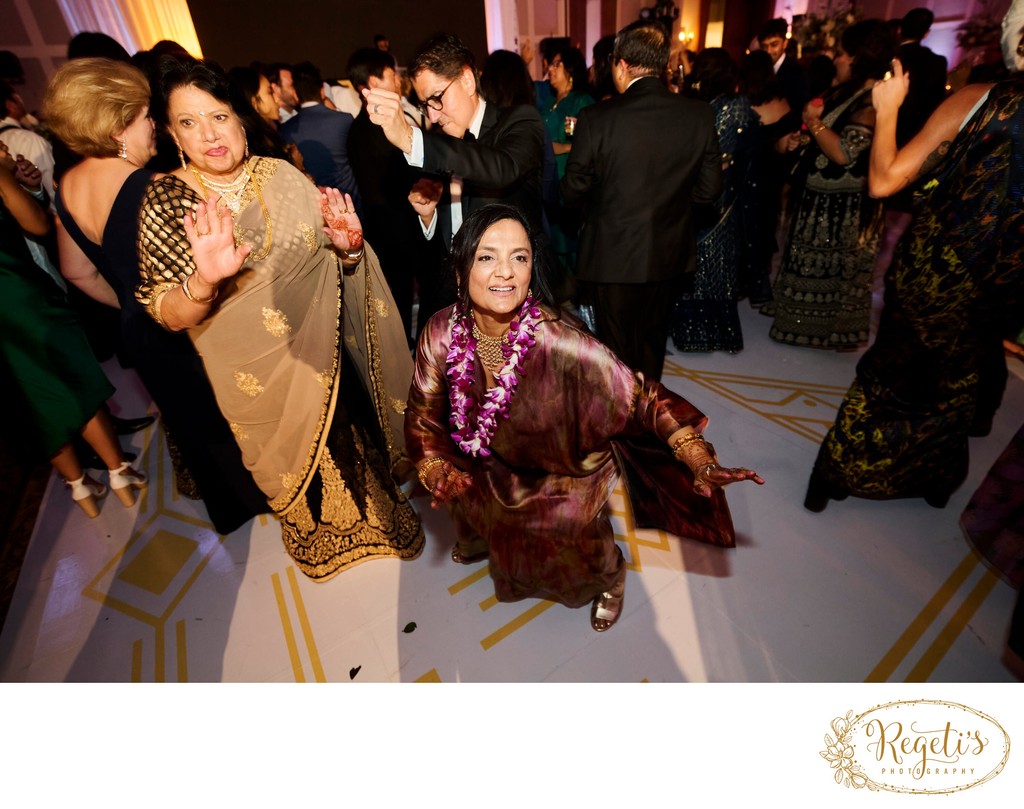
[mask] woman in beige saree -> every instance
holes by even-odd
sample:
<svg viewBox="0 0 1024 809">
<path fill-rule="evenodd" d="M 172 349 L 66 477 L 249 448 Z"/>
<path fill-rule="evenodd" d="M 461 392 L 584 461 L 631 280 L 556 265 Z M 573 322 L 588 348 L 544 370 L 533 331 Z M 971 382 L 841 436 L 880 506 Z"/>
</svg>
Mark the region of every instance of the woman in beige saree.
<svg viewBox="0 0 1024 809">
<path fill-rule="evenodd" d="M 187 329 L 202 359 L 219 404 L 240 446 L 245 463 L 281 521 L 284 543 L 296 564 L 309 577 L 320 581 L 369 558 L 418 556 L 424 542 L 419 520 L 391 473 L 407 466 L 401 425 L 412 367 L 398 314 L 371 247 L 362 243 L 361 227 L 349 200 L 332 190 L 320 191 L 286 161 L 249 155 L 243 119 L 252 112 L 233 96 L 224 74 L 210 63 L 164 60 L 153 108 L 157 123 L 165 125 L 181 151 L 182 167 L 152 183 L 143 202 L 139 238 L 143 280 L 136 294 L 155 320 L 171 330 Z"/>
</svg>

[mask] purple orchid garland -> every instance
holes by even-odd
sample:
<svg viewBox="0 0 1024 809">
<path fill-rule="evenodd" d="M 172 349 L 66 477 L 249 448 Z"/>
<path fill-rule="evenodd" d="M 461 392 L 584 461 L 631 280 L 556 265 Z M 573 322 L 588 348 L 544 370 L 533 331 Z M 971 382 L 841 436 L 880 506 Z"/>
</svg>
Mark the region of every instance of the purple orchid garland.
<svg viewBox="0 0 1024 809">
<path fill-rule="evenodd" d="M 512 398 L 518 384 L 524 361 L 535 344 L 534 335 L 542 313 L 532 297 L 528 295 L 515 319 L 510 322 L 507 342 L 501 346 L 506 361 L 501 370 L 495 374 L 496 386 L 487 390 L 482 406 L 478 407 L 470 394 L 473 383 L 477 342 L 472 333 L 472 314 L 466 315 L 457 304 L 451 333 L 452 337 L 451 347 L 446 359 L 449 386 L 451 437 L 464 453 L 474 456 L 486 457 L 490 455 L 489 445 L 497 428 L 499 418 L 507 419 Z"/>
</svg>

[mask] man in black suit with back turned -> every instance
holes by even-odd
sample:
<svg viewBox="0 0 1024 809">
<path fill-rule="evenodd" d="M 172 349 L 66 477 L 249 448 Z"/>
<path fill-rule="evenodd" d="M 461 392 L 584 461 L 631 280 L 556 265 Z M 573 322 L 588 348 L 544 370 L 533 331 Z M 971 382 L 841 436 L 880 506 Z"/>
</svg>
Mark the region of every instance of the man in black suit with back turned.
<svg viewBox="0 0 1024 809">
<path fill-rule="evenodd" d="M 561 190 L 567 205 L 584 205 L 584 224 L 581 232 L 577 277 L 584 299 L 593 304 L 598 338 L 614 350 L 626 364 L 643 372 L 649 380 L 661 379 L 671 312 L 684 273 L 694 271 L 696 254 L 691 205 L 716 202 L 722 191 L 722 156 L 716 133 L 714 113 L 708 104 L 671 93 L 662 82 L 670 52 L 669 34 L 659 22 L 641 20 L 622 29 L 616 37 L 612 60 L 613 79 L 620 94 L 580 112 Z"/>
<path fill-rule="evenodd" d="M 930 115 L 946 97 L 947 65 L 946 58 L 933 52 L 920 43 L 927 35 L 934 20 L 934 13 L 926 8 L 914 8 L 903 17 L 900 24 L 901 43 L 898 54 L 904 72 L 909 74 L 909 90 L 898 114 L 896 141 L 900 149 L 921 130 Z"/>
<path fill-rule="evenodd" d="M 445 255 L 465 216 L 490 202 L 502 202 L 519 207 L 536 228 L 541 228 L 541 171 L 544 143 L 544 126 L 534 105 L 521 105 L 501 110 L 479 96 L 472 52 L 454 35 L 442 34 L 430 38 L 406 67 L 421 106 L 434 128 L 424 131 L 408 125 L 397 94 L 380 87 L 363 90 L 370 121 L 381 126 L 388 140 L 403 152 L 410 165 L 421 168 L 426 176 L 414 186 L 409 198 L 420 219 L 423 235 L 436 254 Z M 455 301 L 455 289 L 435 269 L 433 278 L 420 279 L 419 329 L 431 313 Z"/>
</svg>

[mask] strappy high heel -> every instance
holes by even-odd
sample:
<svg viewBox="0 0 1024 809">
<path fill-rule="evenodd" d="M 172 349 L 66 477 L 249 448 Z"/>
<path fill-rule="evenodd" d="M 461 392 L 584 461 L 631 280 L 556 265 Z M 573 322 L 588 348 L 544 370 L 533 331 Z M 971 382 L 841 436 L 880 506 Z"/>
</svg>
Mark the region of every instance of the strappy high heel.
<svg viewBox="0 0 1024 809">
<path fill-rule="evenodd" d="M 101 483 L 84 474 L 79 479 L 72 481 L 64 480 L 70 490 L 72 498 L 89 518 L 95 518 L 99 513 L 98 501 L 107 494 L 107 487 Z"/>
<path fill-rule="evenodd" d="M 149 483 L 145 474 L 133 468 L 129 461 L 124 461 L 118 468 L 108 470 L 111 489 L 125 507 L 130 507 L 135 504 L 136 492 L 145 489 Z"/>
</svg>

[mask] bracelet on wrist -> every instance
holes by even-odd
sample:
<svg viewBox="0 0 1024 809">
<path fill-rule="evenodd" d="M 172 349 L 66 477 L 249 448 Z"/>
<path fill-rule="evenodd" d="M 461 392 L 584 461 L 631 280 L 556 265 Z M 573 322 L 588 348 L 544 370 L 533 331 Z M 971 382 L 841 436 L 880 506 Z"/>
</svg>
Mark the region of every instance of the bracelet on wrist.
<svg viewBox="0 0 1024 809">
<path fill-rule="evenodd" d="M 817 137 L 821 132 L 828 128 L 825 124 L 819 121 L 816 127 L 810 128 L 810 132 L 813 137 Z"/>
<path fill-rule="evenodd" d="M 206 305 L 212 303 L 216 298 L 218 294 L 218 288 L 214 285 L 212 293 L 208 298 L 199 298 L 193 295 L 189 287 L 189 280 L 193 277 L 190 275 L 181 283 L 181 288 L 187 299 L 196 304 L 201 305 Z"/>
<path fill-rule="evenodd" d="M 355 261 L 357 262 L 362 259 L 365 251 L 365 243 L 361 245 L 358 250 L 352 251 L 347 250 L 343 252 L 344 258 L 349 261 Z"/>
<path fill-rule="evenodd" d="M 680 438 L 671 445 L 672 452 L 677 461 L 685 461 L 685 451 L 691 443 L 698 441 L 705 443 L 703 435 L 696 433 L 691 433 Z"/>
<path fill-rule="evenodd" d="M 435 456 L 425 461 L 418 467 L 417 472 L 420 481 L 425 490 L 431 491 L 427 481 L 428 474 L 435 468 L 444 464 L 445 460 L 439 456 Z"/>
</svg>

